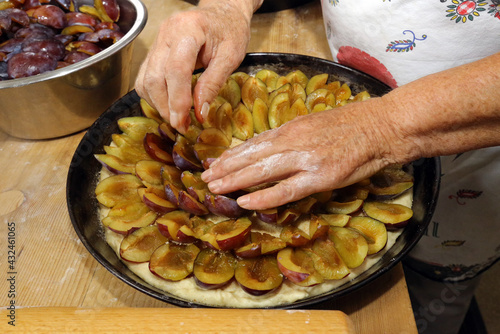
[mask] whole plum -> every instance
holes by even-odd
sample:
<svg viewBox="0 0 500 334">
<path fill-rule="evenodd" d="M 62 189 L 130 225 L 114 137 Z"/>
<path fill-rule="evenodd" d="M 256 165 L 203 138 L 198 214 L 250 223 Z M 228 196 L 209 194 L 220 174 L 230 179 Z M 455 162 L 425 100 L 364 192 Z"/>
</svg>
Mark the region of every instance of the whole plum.
<svg viewBox="0 0 500 334">
<path fill-rule="evenodd" d="M 53 70 L 57 68 L 57 60 L 51 57 L 46 54 L 40 53 L 26 52 L 22 52 L 16 54 L 9 59 L 8 63 L 7 72 L 9 77 L 14 79 L 17 78 L 27 77 L 38 74 Z"/>
<path fill-rule="evenodd" d="M 115 43 L 124 35 L 117 23 L 120 13 L 120 9 L 116 0 L 101 0 L 78 2 L 71 0 L 0 0 L 0 80 L 12 79 L 35 75 L 73 64 L 88 58 Z"/>
</svg>

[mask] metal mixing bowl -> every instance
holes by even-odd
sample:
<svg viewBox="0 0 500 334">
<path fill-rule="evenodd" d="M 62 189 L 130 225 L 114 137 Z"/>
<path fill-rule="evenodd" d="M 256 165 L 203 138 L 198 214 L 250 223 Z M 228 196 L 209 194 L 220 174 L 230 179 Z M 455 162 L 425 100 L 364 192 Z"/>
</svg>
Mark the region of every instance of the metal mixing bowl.
<svg viewBox="0 0 500 334">
<path fill-rule="evenodd" d="M 145 26 L 147 19 L 147 10 L 140 0 L 118 0 L 121 10 L 120 18 L 118 25 L 126 34 L 121 40 L 90 58 L 63 68 L 30 77 L 8 80 L 0 82 L 0 129 L 13 136 L 26 139 L 47 139 L 67 135 L 87 128 L 116 100 L 122 96 L 129 90 L 130 80 L 130 66 L 132 55 L 133 42 Z"/>
</svg>

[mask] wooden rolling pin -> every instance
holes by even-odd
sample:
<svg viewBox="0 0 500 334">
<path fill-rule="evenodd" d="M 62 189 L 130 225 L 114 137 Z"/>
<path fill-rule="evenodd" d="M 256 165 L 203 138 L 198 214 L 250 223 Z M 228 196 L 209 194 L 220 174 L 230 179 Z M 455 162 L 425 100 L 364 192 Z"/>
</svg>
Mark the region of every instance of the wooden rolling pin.
<svg viewBox="0 0 500 334">
<path fill-rule="evenodd" d="M 96 308 L 57 307 L 53 308 L 36 307 L 32 308 L 19 308 L 13 313 L 6 309 L 0 310 L 2 322 L 0 326 L 0 332 L 5 333 L 119 333 L 216 333 L 224 334 L 252 333 L 292 333 L 296 334 L 307 333 L 315 334 L 324 333 L 354 333 L 354 327 L 348 316 L 341 311 L 305 310 L 268 310 L 181 308 Z M 12 313 L 15 326 L 9 324 L 9 317 Z"/>
</svg>

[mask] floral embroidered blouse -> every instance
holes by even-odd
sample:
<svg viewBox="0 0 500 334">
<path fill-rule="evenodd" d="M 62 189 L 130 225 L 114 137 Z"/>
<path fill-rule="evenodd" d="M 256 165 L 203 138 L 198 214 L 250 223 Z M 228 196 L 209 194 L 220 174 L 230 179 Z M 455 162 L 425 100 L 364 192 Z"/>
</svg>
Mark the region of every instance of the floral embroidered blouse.
<svg viewBox="0 0 500 334">
<path fill-rule="evenodd" d="M 500 51 L 500 0 L 322 0 L 323 13 L 327 37 L 334 59 L 342 64 L 353 67 L 370 74 L 394 88 L 426 75 L 475 61 Z M 435 214 L 425 234 L 407 259 L 407 263 L 414 269 L 433 279 L 440 280 L 461 280 L 474 277 L 494 263 L 500 256 L 500 146 L 474 151 L 455 156 L 441 157 L 442 169 L 441 189 Z"/>
</svg>

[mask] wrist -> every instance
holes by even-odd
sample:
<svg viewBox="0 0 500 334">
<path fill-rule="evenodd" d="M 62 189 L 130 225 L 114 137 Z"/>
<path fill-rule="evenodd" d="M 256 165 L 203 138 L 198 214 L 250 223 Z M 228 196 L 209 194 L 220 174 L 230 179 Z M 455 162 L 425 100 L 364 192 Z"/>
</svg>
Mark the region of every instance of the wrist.
<svg viewBox="0 0 500 334">
<path fill-rule="evenodd" d="M 252 17 L 254 12 L 261 6 L 264 0 L 223 0 L 225 1 L 217 0 L 200 0 L 198 3 L 198 7 L 202 8 L 203 7 L 208 7 L 213 5 L 217 5 L 228 6 L 234 8 L 239 12 L 244 15 L 248 22 L 249 23 Z"/>
<path fill-rule="evenodd" d="M 418 159 L 424 156 L 421 144 L 418 139 L 414 134 L 412 126 L 416 120 L 408 119 L 408 113 L 405 112 L 404 107 L 396 101 L 390 93 L 381 97 L 368 100 L 369 104 L 369 109 L 366 114 L 371 121 L 370 127 L 372 134 L 372 140 L 377 143 L 379 150 L 379 158 L 385 165 L 392 164 L 404 164 Z"/>
</svg>

